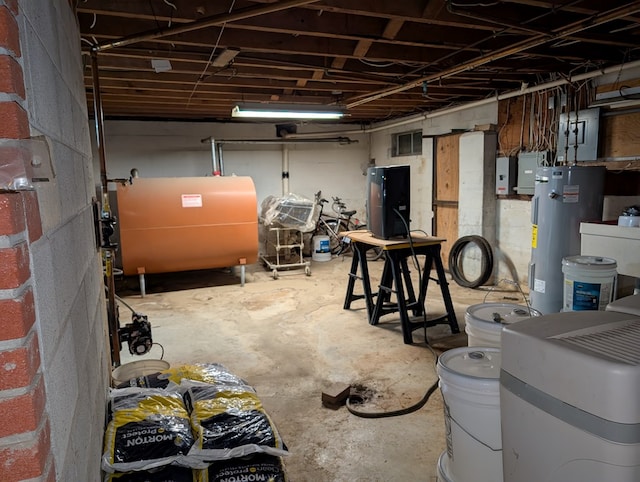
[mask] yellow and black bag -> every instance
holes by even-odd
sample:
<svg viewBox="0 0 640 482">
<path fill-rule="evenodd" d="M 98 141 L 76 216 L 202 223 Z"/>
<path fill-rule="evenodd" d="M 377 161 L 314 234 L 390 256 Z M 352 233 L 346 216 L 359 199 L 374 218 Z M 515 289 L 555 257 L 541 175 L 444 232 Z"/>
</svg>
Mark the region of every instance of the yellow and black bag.
<svg viewBox="0 0 640 482">
<path fill-rule="evenodd" d="M 146 470 L 171 464 L 190 466 L 186 456 L 194 441 L 189 422 L 189 417 L 180 393 L 163 390 L 131 387 L 123 389 L 115 389 L 111 391 L 107 426 L 104 439 L 104 451 L 102 459 L 102 469 L 109 473 Z"/>
<path fill-rule="evenodd" d="M 274 456 L 262 453 L 257 453 L 245 457 L 223 460 L 212 463 L 209 468 L 200 472 L 200 478 L 198 482 L 223 482 L 236 481 L 277 482 L 287 482 L 284 465 L 281 457 Z"/>
<path fill-rule="evenodd" d="M 263 408 L 262 404 L 252 387 L 239 385 L 207 385 L 183 380 L 181 387 L 186 405 L 191 414 L 191 420 L 195 441 L 189 455 L 205 462 L 241 457 L 260 452 L 276 456 L 287 455 L 288 451 L 275 426 Z"/>
</svg>

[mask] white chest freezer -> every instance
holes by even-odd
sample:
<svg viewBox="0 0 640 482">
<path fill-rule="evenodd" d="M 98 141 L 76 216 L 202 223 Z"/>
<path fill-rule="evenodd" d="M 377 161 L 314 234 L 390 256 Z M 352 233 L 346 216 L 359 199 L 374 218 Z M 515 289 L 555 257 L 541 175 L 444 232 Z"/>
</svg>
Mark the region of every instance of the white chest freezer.
<svg viewBox="0 0 640 482">
<path fill-rule="evenodd" d="M 500 377 L 500 394 L 504 482 L 640 482 L 640 318 L 626 313 L 599 311 L 582 311 L 558 313 L 522 321 L 504 328 L 502 334 L 502 367 Z"/>
</svg>

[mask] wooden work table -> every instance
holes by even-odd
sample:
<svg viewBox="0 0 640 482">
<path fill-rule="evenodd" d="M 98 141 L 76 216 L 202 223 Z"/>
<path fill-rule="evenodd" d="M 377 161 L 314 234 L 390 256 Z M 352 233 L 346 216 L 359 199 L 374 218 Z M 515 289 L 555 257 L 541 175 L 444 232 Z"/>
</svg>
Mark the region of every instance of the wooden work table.
<svg viewBox="0 0 640 482">
<path fill-rule="evenodd" d="M 354 254 L 349 276 L 344 309 L 350 309 L 352 301 L 364 299 L 366 304 L 368 318 L 371 325 L 377 325 L 382 315 L 399 312 L 404 341 L 407 345 L 413 343 L 412 333 L 415 329 L 449 323 L 452 333 L 458 333 L 459 329 L 449 290 L 440 252 L 442 243 L 445 239 L 431 236 L 421 233 L 412 233 L 410 238 L 379 239 L 373 236 L 369 231 L 359 230 L 343 233 L 352 243 Z M 431 277 L 431 270 L 435 267 L 437 278 L 433 280 L 440 286 L 446 311 L 445 315 L 426 320 L 425 305 L 428 284 Z M 383 248 L 385 259 L 381 282 L 376 291 L 371 288 L 366 252 L 375 247 Z M 407 262 L 407 258 L 416 255 L 424 255 L 425 259 L 420 278 L 420 283 L 417 299 L 414 291 Z M 354 294 L 355 280 L 362 279 L 363 294 Z M 409 309 L 418 320 L 410 320 Z M 391 294 L 395 295 L 395 302 L 391 301 Z"/>
</svg>

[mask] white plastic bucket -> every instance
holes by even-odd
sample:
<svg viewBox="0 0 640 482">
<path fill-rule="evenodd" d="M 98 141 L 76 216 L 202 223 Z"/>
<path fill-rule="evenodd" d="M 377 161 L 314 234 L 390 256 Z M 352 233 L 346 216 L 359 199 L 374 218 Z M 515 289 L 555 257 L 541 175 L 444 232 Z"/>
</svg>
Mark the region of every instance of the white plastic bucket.
<svg viewBox="0 0 640 482">
<path fill-rule="evenodd" d="M 501 347 L 501 338 L 502 328 L 506 325 L 540 315 L 538 311 L 526 306 L 516 304 L 502 303 L 483 303 L 469 306 L 465 313 L 465 331 L 468 336 L 468 346 L 472 346 Z"/>
<path fill-rule="evenodd" d="M 317 235 L 312 238 L 313 244 L 312 260 L 317 261 L 331 261 L 330 240 L 329 236 L 325 235 Z"/>
<path fill-rule="evenodd" d="M 449 473 L 450 471 L 449 467 L 450 463 L 449 457 L 446 450 L 439 456 L 437 467 L 437 482 L 455 482 L 450 477 Z"/>
<path fill-rule="evenodd" d="M 562 270 L 564 274 L 563 303 L 563 311 L 605 310 L 606 306 L 614 299 L 617 274 L 617 264 L 614 259 L 595 256 L 574 256 L 562 258 Z"/>
<path fill-rule="evenodd" d="M 500 417 L 499 377 L 501 361 L 500 349 L 492 347 L 464 347 L 448 350 L 439 357 L 437 367 L 440 388 L 444 401 L 447 453 L 449 460 L 449 478 L 456 482 L 472 482 L 483 481 L 502 482 L 502 447 Z"/>
<path fill-rule="evenodd" d="M 170 364 L 164 360 L 152 359 L 146 359 L 127 363 L 115 368 L 112 372 L 112 384 L 115 387 L 131 379 L 159 372 L 170 368 Z"/>
</svg>

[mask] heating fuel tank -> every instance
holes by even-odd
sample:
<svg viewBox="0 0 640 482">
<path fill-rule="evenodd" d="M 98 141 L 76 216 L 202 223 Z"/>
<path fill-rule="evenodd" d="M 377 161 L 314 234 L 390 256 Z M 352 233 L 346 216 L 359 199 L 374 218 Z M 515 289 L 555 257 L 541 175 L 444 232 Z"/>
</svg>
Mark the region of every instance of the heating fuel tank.
<svg viewBox="0 0 640 482">
<path fill-rule="evenodd" d="M 120 235 L 120 249 L 124 274 L 161 273 L 226 267 L 255 263 L 258 256 L 258 236 L 257 201 L 254 183 L 250 177 L 240 176 L 217 177 L 141 178 L 134 178 L 132 183 L 117 184 L 117 219 Z"/>
</svg>

